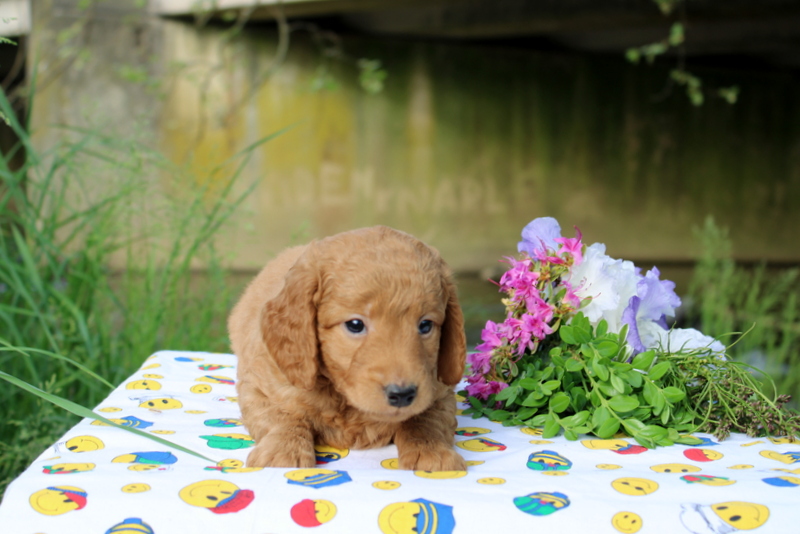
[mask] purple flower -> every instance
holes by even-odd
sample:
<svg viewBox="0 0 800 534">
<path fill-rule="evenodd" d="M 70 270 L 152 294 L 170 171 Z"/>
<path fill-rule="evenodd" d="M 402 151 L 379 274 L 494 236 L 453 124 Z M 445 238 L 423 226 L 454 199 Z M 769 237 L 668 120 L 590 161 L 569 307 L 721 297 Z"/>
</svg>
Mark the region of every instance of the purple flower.
<svg viewBox="0 0 800 534">
<path fill-rule="evenodd" d="M 522 241 L 518 243 L 518 252 L 526 252 L 532 257 L 545 256 L 548 249 L 554 251 L 558 248 L 556 239 L 561 238 L 561 231 L 560 226 L 556 219 L 549 217 L 541 217 L 529 222 L 522 231 Z"/>
<path fill-rule="evenodd" d="M 622 323 L 629 325 L 628 341 L 633 347 L 635 353 L 643 352 L 653 345 L 660 335 L 660 331 L 667 329 L 666 316 L 672 317 L 676 308 L 681 304 L 680 298 L 675 294 L 675 283 L 669 280 L 659 281 L 660 271 L 655 267 L 643 277 L 639 278 L 636 288 L 636 295 L 631 297 L 627 306 L 622 315 Z"/>
</svg>

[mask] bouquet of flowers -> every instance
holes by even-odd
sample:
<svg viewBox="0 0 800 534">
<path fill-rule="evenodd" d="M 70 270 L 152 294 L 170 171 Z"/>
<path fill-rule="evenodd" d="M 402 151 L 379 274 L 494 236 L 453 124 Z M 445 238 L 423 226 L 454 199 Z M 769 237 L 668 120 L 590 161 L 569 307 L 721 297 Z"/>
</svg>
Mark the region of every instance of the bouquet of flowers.
<svg viewBox="0 0 800 534">
<path fill-rule="evenodd" d="M 518 258 L 505 258 L 510 267 L 501 277 L 497 286 L 505 295 L 506 319 L 501 323 L 488 321 L 482 333 L 482 342 L 468 358 L 467 384 L 464 393 L 472 407 L 465 411 L 476 417 L 484 415 L 508 425 L 543 426 L 543 437 L 551 437 L 563 430 L 566 439 L 577 439 L 579 434 L 588 433 L 607 439 L 622 430 L 646 447 L 698 440 L 681 432 L 708 431 L 722 439 L 734 430 L 754 435 L 794 435 L 800 432 L 800 416 L 783 408 L 789 396 L 768 397 L 746 365 L 726 359 L 724 344 L 694 329 L 669 328 L 667 321 L 681 304 L 673 282 L 661 279 L 656 267 L 644 274 L 630 262 L 610 258 L 601 242 L 586 246 L 578 229 L 574 238 L 562 237 L 559 223 L 553 218 L 537 218 L 523 229 Z"/>
</svg>

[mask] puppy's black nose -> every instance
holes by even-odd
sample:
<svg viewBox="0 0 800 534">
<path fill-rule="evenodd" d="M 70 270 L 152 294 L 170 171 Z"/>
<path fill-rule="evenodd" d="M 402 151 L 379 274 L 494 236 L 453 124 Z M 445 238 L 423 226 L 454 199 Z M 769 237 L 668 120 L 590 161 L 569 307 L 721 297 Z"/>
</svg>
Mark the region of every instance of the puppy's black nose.
<svg viewBox="0 0 800 534">
<path fill-rule="evenodd" d="M 410 405 L 415 400 L 417 392 L 417 387 L 414 385 L 406 386 L 402 386 L 395 384 L 391 384 L 385 387 L 385 392 L 389 405 L 396 407 L 404 407 Z"/>
</svg>

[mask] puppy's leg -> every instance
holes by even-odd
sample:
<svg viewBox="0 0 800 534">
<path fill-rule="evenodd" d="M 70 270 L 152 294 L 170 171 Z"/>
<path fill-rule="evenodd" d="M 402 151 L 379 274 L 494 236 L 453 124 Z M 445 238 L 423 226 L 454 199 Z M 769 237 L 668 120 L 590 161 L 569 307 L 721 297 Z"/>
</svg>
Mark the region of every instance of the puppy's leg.
<svg viewBox="0 0 800 534">
<path fill-rule="evenodd" d="M 402 423 L 395 436 L 395 442 L 397 446 L 399 455 L 399 468 L 404 469 L 430 471 L 457 471 L 466 470 L 466 462 L 454 449 L 454 435 L 456 427 L 455 408 L 455 402 L 452 392 L 448 391 L 446 396 L 440 398 L 426 411 Z"/>
<path fill-rule="evenodd" d="M 248 456 L 247 467 L 314 467 L 316 463 L 313 434 L 310 427 L 302 421 L 298 421 L 285 414 L 281 414 L 275 407 L 271 406 L 267 398 L 255 385 L 243 379 L 239 384 L 240 405 L 242 409 L 242 420 L 249 433 L 257 443 Z"/>
<path fill-rule="evenodd" d="M 254 448 L 249 454 L 247 460 L 247 467 L 286 467 L 309 468 L 316 466 L 313 436 L 311 429 L 304 425 L 284 425 L 271 428 L 269 432 L 258 440 Z"/>
</svg>

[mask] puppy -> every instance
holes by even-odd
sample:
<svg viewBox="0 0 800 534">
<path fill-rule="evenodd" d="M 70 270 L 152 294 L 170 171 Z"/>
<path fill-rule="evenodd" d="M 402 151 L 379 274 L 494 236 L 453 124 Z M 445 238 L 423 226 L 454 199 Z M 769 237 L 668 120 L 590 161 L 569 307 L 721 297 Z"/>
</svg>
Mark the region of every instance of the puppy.
<svg viewBox="0 0 800 534">
<path fill-rule="evenodd" d="M 247 288 L 227 321 L 233 352 L 239 357 L 237 386 L 243 422 L 257 443 L 247 458 L 247 466 L 314 467 L 315 462 L 314 442 L 338 448 L 369 448 L 397 444 L 400 469 L 431 470 L 466 470 L 464 459 L 453 450 L 456 421 L 453 388 L 463 376 L 466 352 L 463 318 L 449 268 L 437 252 L 408 234 L 380 226 L 343 233 L 287 250 L 268 263 Z"/>
</svg>

